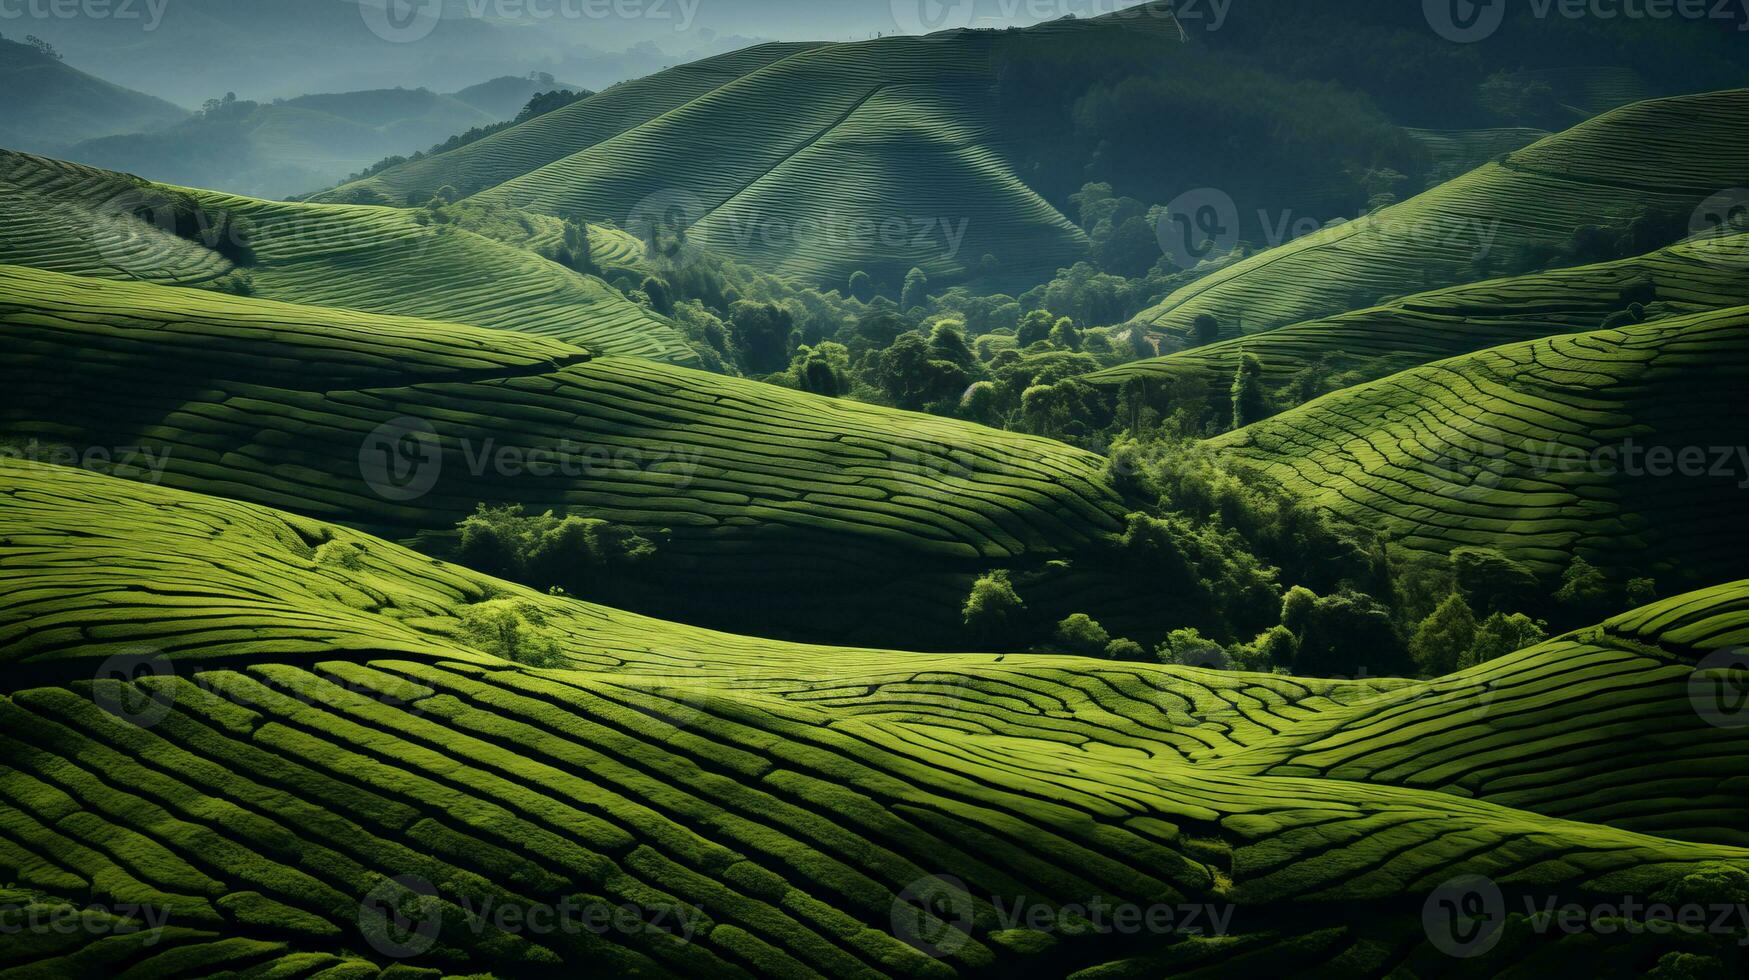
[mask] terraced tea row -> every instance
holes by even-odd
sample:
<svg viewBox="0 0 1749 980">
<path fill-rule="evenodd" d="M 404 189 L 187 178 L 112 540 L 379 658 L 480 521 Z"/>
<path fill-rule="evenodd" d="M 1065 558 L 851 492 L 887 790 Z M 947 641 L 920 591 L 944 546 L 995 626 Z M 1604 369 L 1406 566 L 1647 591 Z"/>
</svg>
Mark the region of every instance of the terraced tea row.
<svg viewBox="0 0 1749 980">
<path fill-rule="evenodd" d="M 1314 501 L 1420 551 L 1442 553 L 1466 545 L 1501 549 L 1556 581 L 1574 554 L 1624 573 L 1656 577 L 1664 587 L 1690 588 L 1743 574 L 1744 539 L 1735 524 L 1718 518 L 1740 509 L 1749 463 L 1742 441 L 1746 415 L 1738 395 L 1749 376 L 1749 308 L 1739 308 L 1499 347 L 1418 368 L 1331 395 L 1213 441 L 1213 449 L 1263 473 L 1303 499 Z"/>
<path fill-rule="evenodd" d="M 681 363 L 697 360 L 676 327 L 621 297 L 607 285 L 516 248 L 450 225 L 423 223 L 417 211 L 268 202 L 209 192 L 166 188 L 109 172 L 0 151 L 0 262 L 88 276 L 210 288 L 240 271 L 248 275 L 252 295 L 290 302 L 466 323 L 554 337 L 600 351 Z M 192 237 L 178 237 L 178 201 L 205 214 Z M 247 223 L 219 225 L 219 215 Z M 250 253 L 241 268 L 232 259 Z"/>
<path fill-rule="evenodd" d="M 170 977 L 230 968 L 368 976 L 389 964 L 544 976 L 590 968 L 664 975 L 921 976 L 1049 974 L 1197 976 L 1237 968 L 1296 970 L 1307 975 L 1438 976 L 1453 968 L 1412 910 L 1457 874 L 1486 874 L 1510 895 L 1608 902 L 1749 868 L 1749 850 L 1667 841 L 1424 791 L 1197 766 L 1159 740 L 1112 741 L 1102 710 L 1139 677 L 1131 710 L 1163 735 L 1235 751 L 1319 718 L 1351 719 L 1399 683 L 1316 682 L 1040 658 L 965 658 L 957 708 L 919 709 L 916 691 L 874 686 L 859 698 L 836 693 L 869 672 L 901 673 L 910 655 L 798 648 L 703 634 L 493 582 L 348 531 L 235 503 L 37 464 L 0 463 L 0 629 L 14 658 L 1 704 L 0 869 L 37 911 L 83 904 L 163 910 L 160 931 L 125 932 L 93 944 L 41 929 L 0 953 L 0 967 L 44 974 L 124 969 Z M 1513 913 L 1496 947 L 1465 966 L 1494 971 L 1552 956 L 1602 976 L 1630 976 L 1678 949 L 1741 965 L 1733 936 L 1686 933 L 1577 942 Z M 462 646 L 451 633 L 456 615 L 488 595 L 540 605 L 563 636 L 572 668 L 530 671 Z M 688 658 L 719 676 L 738 659 L 761 667 L 735 684 L 671 685 L 669 671 Z M 1110 908 L 1164 909 L 1175 925 L 1115 931 Z M 979 725 L 1031 700 L 1057 728 Z M 98 664 L 123 649 L 136 655 L 131 681 Z M 565 912 L 602 928 L 541 926 Z"/>
<path fill-rule="evenodd" d="M 1595 629 L 1544 644 L 1440 681 L 1411 686 L 1358 706 L 1309 718 L 1261 747 L 1216 750 L 1223 765 L 1243 772 L 1385 784 L 1433 790 L 1567 819 L 1598 823 L 1663 837 L 1745 846 L 1749 837 L 1749 728 L 1735 723 L 1730 673 L 1748 663 L 1739 655 L 1749 603 L 1749 583 L 1737 583 L 1656 604 Z"/>
<path fill-rule="evenodd" d="M 1499 345 L 1597 329 L 1613 317 L 1632 317 L 1630 307 L 1638 305 L 1646 321 L 1749 305 L 1749 235 L 1735 235 L 1683 243 L 1644 257 L 1460 286 L 1415 295 L 1388 304 L 1127 364 L 1091 375 L 1087 381 L 1112 386 L 1133 378 L 1165 383 L 1178 379 L 1201 383 L 1218 397 L 1228 388 L 1244 354 L 1254 355 L 1263 363 L 1265 387 L 1276 393 L 1303 371 L 1358 384 L 1413 367 Z"/>
<path fill-rule="evenodd" d="M 1197 316 L 1211 315 L 1228 328 L 1254 333 L 1377 304 L 1380 299 L 1478 279 L 1483 260 L 1526 247 L 1566 248 L 1580 227 L 1594 225 L 1624 228 L 1641 214 L 1689 216 L 1711 196 L 1749 183 L 1749 148 L 1740 137 L 1749 120 L 1749 89 L 1644 102 L 1623 108 L 1549 138 L 1395 206 L 1265 251 L 1182 288 L 1137 320 L 1186 335 Z"/>
<path fill-rule="evenodd" d="M 958 631 L 960 605 L 974 577 L 993 566 L 1040 564 L 1093 546 L 1120 526 L 1123 504 L 1104 480 L 1100 458 L 1057 443 L 626 358 L 580 361 L 582 353 L 526 341 L 507 347 L 502 369 L 449 375 L 420 363 L 481 342 L 481 331 L 457 331 L 452 339 L 395 349 L 421 328 L 351 316 L 322 331 L 323 310 L 293 310 L 236 299 L 212 302 L 197 321 L 176 315 L 180 293 L 137 284 L 111 303 L 93 300 L 93 281 L 13 269 L 0 279 L 10 357 L 0 371 L 10 397 L 0 416 L 0 436 L 58 446 L 151 447 L 163 482 L 406 535 L 448 529 L 482 502 L 567 511 L 632 526 L 659 540 L 646 599 L 731 616 L 756 610 L 795 630 L 884 629 Z M 298 362 L 356 361 L 357 370 L 315 386 Z M 272 328 L 281 318 L 300 328 L 294 338 Z M 190 345 L 227 352 L 190 359 Z M 453 328 L 427 323 L 434 336 Z"/>
</svg>

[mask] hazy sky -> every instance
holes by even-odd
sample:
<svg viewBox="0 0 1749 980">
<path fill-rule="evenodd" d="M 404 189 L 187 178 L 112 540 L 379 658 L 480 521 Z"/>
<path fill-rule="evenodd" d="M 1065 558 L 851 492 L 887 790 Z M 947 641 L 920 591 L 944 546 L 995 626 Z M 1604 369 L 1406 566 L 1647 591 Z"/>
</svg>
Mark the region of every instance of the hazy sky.
<svg viewBox="0 0 1749 980">
<path fill-rule="evenodd" d="M 549 71 L 562 80 L 594 88 L 763 40 L 850 40 L 895 33 L 921 33 L 953 27 L 1026 25 L 1067 15 L 1096 16 L 1135 0 L 0 0 L 0 34 L 16 39 L 32 33 L 57 44 L 69 64 L 110 80 L 191 106 L 229 90 L 256 99 L 399 85 L 452 91 L 497 75 Z"/>
</svg>

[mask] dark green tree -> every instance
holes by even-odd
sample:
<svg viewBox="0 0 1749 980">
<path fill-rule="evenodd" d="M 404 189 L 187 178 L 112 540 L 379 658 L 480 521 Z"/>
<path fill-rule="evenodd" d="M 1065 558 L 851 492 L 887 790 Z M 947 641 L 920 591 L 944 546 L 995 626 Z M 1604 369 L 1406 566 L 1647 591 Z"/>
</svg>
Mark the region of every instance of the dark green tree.
<svg viewBox="0 0 1749 980">
<path fill-rule="evenodd" d="M 900 308 L 907 313 L 927 306 L 929 301 L 927 293 L 929 284 L 928 276 L 919 268 L 914 268 L 906 275 L 902 290 Z"/>
<path fill-rule="evenodd" d="M 790 335 L 794 327 L 793 316 L 785 309 L 770 303 L 743 300 L 732 304 L 730 312 L 729 331 L 740 354 L 742 366 L 749 374 L 762 375 L 783 370 L 788 360 Z"/>
<path fill-rule="evenodd" d="M 872 279 L 866 272 L 858 270 L 849 277 L 848 285 L 849 295 L 858 301 L 866 304 L 875 297 L 875 287 Z"/>
<path fill-rule="evenodd" d="M 1410 644 L 1410 652 L 1418 669 L 1425 675 L 1437 677 L 1455 672 L 1474 644 L 1478 626 L 1474 613 L 1461 595 L 1452 593 L 1435 611 L 1420 624 Z"/>
<path fill-rule="evenodd" d="M 1233 429 L 1242 428 L 1267 417 L 1269 413 L 1269 400 L 1262 381 L 1263 367 L 1261 360 L 1252 354 L 1246 353 L 1241 356 L 1231 389 Z"/>
</svg>

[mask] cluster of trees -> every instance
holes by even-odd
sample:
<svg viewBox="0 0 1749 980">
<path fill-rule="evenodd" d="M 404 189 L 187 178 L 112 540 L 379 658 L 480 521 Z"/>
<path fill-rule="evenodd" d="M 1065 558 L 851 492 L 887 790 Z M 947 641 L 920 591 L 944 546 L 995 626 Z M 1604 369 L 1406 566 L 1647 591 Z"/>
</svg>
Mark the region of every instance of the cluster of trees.
<svg viewBox="0 0 1749 980">
<path fill-rule="evenodd" d="M 571 515 L 559 516 L 550 510 L 538 515 L 525 514 L 521 505 L 491 507 L 481 503 L 475 513 L 458 523 L 459 541 L 454 554 L 456 560 L 467 567 L 539 589 L 588 598 L 606 598 L 610 580 L 649 560 L 656 552 L 655 544 L 632 529 L 601 520 Z"/>
<path fill-rule="evenodd" d="M 1191 271 L 1175 268 L 1163 255 L 1152 227 L 1161 210 L 1115 194 L 1109 184 L 1088 184 L 1072 196 L 1093 246 L 1090 257 L 1020 295 L 982 293 L 963 281 L 940 289 L 925 270 L 915 267 L 899 281 L 878 281 L 865 270 L 852 273 L 841 290 L 810 289 L 748 269 L 688 243 L 684 228 L 658 226 L 646 230 L 646 264 L 662 271 L 655 275 L 618 274 L 611 281 L 630 298 L 672 319 L 686 334 L 709 368 L 832 397 L 844 397 L 1044 434 L 1096 447 L 1109 435 L 1112 413 L 1106 396 L 1072 379 L 1092 371 L 1161 353 L 1163 336 L 1128 323 L 1135 315 L 1217 266 Z"/>
<path fill-rule="evenodd" d="M 63 56 L 52 44 L 36 35 L 26 35 L 22 43 L 44 57 L 57 61 L 64 61 Z M 5 35 L 0 34 L 0 42 L 6 41 Z"/>
<path fill-rule="evenodd" d="M 1656 599 L 1656 584 L 1645 577 L 1619 584 L 1580 556 L 1553 582 L 1496 550 L 1471 547 L 1440 557 L 1387 547 L 1376 535 L 1312 506 L 1199 448 L 1196 441 L 1155 428 L 1139 437 L 1126 432 L 1111 452 L 1109 477 L 1131 498 L 1151 505 L 1131 515 L 1107 554 L 1078 562 L 1087 571 L 1150 584 L 1159 608 L 1133 637 L 1115 636 L 1090 615 L 1077 614 L 1053 623 L 1030 608 L 1013 574 L 999 569 L 977 579 L 962 609 L 968 642 L 988 649 L 1027 649 L 1202 667 L 1337 677 L 1443 675 L 1489 661 Z"/>
</svg>

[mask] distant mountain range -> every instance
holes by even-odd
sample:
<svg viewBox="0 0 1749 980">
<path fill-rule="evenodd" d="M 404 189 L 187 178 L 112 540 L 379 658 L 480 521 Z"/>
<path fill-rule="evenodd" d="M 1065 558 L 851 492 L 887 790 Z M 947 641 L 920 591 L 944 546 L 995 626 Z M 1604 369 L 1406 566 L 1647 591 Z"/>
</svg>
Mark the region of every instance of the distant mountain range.
<svg viewBox="0 0 1749 980">
<path fill-rule="evenodd" d="M 550 76 L 506 77 L 448 94 L 406 88 L 310 95 L 267 103 L 219 100 L 201 112 L 159 129 L 126 135 L 106 136 L 78 143 L 61 154 L 64 158 L 180 185 L 208 187 L 258 197 L 279 198 L 327 187 L 384 158 L 422 152 L 456 134 L 510 120 L 538 93 L 581 87 L 557 82 Z"/>
</svg>

